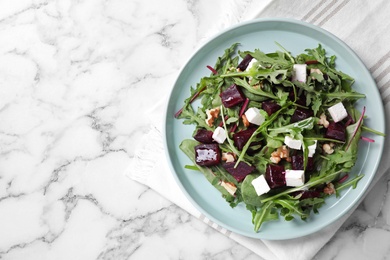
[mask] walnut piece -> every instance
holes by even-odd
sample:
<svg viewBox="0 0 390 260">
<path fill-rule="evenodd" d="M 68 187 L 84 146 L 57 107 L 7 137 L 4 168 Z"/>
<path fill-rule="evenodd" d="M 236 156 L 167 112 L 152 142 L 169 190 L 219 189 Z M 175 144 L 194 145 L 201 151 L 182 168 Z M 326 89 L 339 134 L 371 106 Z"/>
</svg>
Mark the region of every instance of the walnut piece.
<svg viewBox="0 0 390 260">
<path fill-rule="evenodd" d="M 242 118 L 243 123 L 245 127 L 247 127 L 251 124 L 250 123 L 244 113 L 241 118 Z"/>
<path fill-rule="evenodd" d="M 220 109 L 218 106 L 217 108 L 209 109 L 211 110 L 207 109 L 206 111 L 207 117 L 206 121 L 205 119 L 207 125 L 211 127 L 213 126 L 214 120 L 214 119 L 218 118 L 220 110 Z"/>
<path fill-rule="evenodd" d="M 289 151 L 287 147 L 287 146 L 284 145 L 280 147 L 275 151 L 271 154 L 271 156 L 270 160 L 274 163 L 279 163 L 281 159 L 287 159 L 285 160 L 289 162 L 291 161 L 291 157 L 289 155 Z"/>
<path fill-rule="evenodd" d="M 275 156 L 271 156 L 270 159 L 271 162 L 277 164 L 281 161 L 281 158 L 276 156 L 274 157 Z"/>
<path fill-rule="evenodd" d="M 333 146 L 334 148 L 334 143 L 330 142 L 332 143 L 327 144 L 329 143 L 322 144 L 324 145 L 322 146 L 323 150 L 326 154 L 332 154 L 334 151 Z"/>
<path fill-rule="evenodd" d="M 222 153 L 222 157 L 220 158 L 224 161 L 229 162 L 234 162 L 236 158 L 235 155 L 236 154 L 230 153 Z"/>
<path fill-rule="evenodd" d="M 233 197 L 235 193 L 237 189 L 237 188 L 234 183 L 221 181 L 220 184 L 223 188 L 224 187 Z"/>
<path fill-rule="evenodd" d="M 326 128 L 328 128 L 329 124 L 329 120 L 328 122 L 326 116 L 323 112 L 320 116 L 320 119 L 317 124 L 320 125 L 322 125 Z"/>
<path fill-rule="evenodd" d="M 326 187 L 324 188 L 323 192 L 326 194 L 331 195 L 336 193 L 336 191 L 334 187 L 333 183 L 328 183 Z"/>
</svg>

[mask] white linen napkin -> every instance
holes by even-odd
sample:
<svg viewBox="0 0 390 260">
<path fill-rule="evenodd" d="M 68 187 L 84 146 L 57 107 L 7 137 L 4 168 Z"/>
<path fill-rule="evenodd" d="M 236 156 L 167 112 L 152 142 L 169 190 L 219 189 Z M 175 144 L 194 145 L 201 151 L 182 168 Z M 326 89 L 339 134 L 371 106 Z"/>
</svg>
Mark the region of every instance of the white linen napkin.
<svg viewBox="0 0 390 260">
<path fill-rule="evenodd" d="M 162 120 L 167 98 L 152 108 L 146 114 L 151 115 L 150 121 L 152 125 L 149 132 L 144 137 L 142 145 L 125 174 L 131 178 L 148 186 L 193 215 L 242 245 L 246 247 L 265 259 L 312 259 L 315 255 L 331 238 L 353 211 L 354 209 L 330 226 L 314 234 L 301 238 L 279 241 L 271 241 L 248 238 L 229 231 L 219 226 L 208 219 L 195 208 L 188 200 L 177 185 L 167 164 L 164 154 L 162 140 Z M 366 16 L 379 15 L 387 10 L 372 10 L 375 14 L 368 12 L 364 15 L 359 14 L 359 3 L 352 3 L 348 1 L 340 1 L 341 3 L 334 6 L 329 5 L 331 1 L 316 1 L 317 4 L 304 6 L 304 1 L 293 1 L 300 11 L 294 11 L 289 8 L 293 3 L 285 0 L 274 0 L 270 5 L 266 5 L 256 8 L 256 1 L 246 1 L 247 9 L 239 11 L 240 17 L 236 13 L 234 3 L 240 2 L 236 0 L 231 5 L 232 11 L 227 15 L 219 26 L 223 28 L 240 21 L 247 20 L 256 16 L 265 17 L 271 16 L 301 19 L 323 27 L 334 33 L 345 33 L 345 29 L 337 26 L 339 20 L 345 19 L 343 12 L 346 7 L 350 8 L 349 12 L 354 12 L 358 20 L 348 24 L 350 30 L 354 30 L 365 21 L 369 21 Z M 346 38 L 352 42 L 347 42 L 359 55 L 368 66 L 376 79 L 386 106 L 386 114 L 389 115 L 390 94 L 385 90 L 390 89 L 390 82 L 385 80 L 389 66 L 382 69 L 381 65 L 390 59 L 390 48 L 368 55 L 366 49 L 357 41 L 353 41 L 355 36 L 350 31 Z M 378 181 L 389 168 L 389 160 L 384 160 L 380 166 L 370 188 Z M 366 31 L 360 31 L 359 40 L 364 33 L 368 36 L 376 37 L 378 33 L 370 33 L 366 25 L 358 28 Z M 386 145 L 384 151 L 383 158 L 388 158 L 390 145 Z M 379 43 L 390 40 L 388 35 L 386 39 L 378 39 Z M 317 8 L 310 14 L 311 8 Z M 329 11 L 321 13 L 321 9 Z M 390 143 L 387 138 L 386 143 Z"/>
</svg>

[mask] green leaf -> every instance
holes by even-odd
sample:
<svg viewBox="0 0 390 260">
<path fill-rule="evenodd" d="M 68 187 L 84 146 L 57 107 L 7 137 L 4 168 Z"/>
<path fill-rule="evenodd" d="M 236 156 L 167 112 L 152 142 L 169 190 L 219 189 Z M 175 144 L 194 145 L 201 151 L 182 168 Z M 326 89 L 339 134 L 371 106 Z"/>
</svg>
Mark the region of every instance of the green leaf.
<svg viewBox="0 0 390 260">
<path fill-rule="evenodd" d="M 254 229 L 257 233 L 258 232 L 264 222 L 270 221 L 272 220 L 276 220 L 279 218 L 278 214 L 275 210 L 274 207 L 274 203 L 271 201 L 265 204 L 258 210 L 253 214 L 252 221 L 254 225 Z"/>
<path fill-rule="evenodd" d="M 238 121 L 238 118 L 236 117 L 231 117 L 227 119 L 226 122 L 227 125 L 231 123 L 234 123 Z"/>
<path fill-rule="evenodd" d="M 251 175 L 247 175 L 242 183 L 241 188 L 242 195 L 243 201 L 247 204 L 255 206 L 262 206 L 261 199 L 267 197 L 267 195 L 264 195 L 258 196 L 252 184 L 252 181 L 260 175 L 257 174 L 249 174 Z"/>
<path fill-rule="evenodd" d="M 272 99 L 277 99 L 277 97 L 272 93 L 263 91 L 261 88 L 255 88 L 248 83 L 245 79 L 243 79 L 236 77 L 238 78 L 234 78 L 234 83 L 244 88 L 251 93 L 257 95 L 265 97 Z"/>
</svg>

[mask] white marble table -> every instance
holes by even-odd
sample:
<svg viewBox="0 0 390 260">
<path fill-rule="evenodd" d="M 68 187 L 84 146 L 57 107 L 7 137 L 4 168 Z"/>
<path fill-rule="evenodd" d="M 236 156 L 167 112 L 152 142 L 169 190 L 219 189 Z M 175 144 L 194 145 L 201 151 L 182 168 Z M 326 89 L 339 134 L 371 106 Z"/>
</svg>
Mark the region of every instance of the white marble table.
<svg viewBox="0 0 390 260">
<path fill-rule="evenodd" d="M 86 1 L 10 0 L 0 2 L 0 255 L 0 259 L 245 259 L 260 259 L 257 255 L 204 224 L 151 190 L 125 177 L 123 173 L 132 159 L 141 139 L 147 132 L 151 123 L 145 113 L 149 107 L 160 100 L 168 92 L 179 69 L 220 18 L 217 10 L 225 10 L 222 1 L 191 0 L 149 0 Z M 316 259 L 365 259 L 368 254 L 373 259 L 390 259 L 390 203 L 389 178 L 383 178 L 330 242 L 317 254 Z"/>
</svg>

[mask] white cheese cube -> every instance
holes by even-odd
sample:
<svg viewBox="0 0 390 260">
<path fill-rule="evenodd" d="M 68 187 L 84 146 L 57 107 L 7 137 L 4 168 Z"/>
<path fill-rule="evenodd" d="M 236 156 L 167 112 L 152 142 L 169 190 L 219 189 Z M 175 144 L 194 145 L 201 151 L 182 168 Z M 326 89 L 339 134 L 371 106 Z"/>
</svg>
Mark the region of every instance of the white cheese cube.
<svg viewBox="0 0 390 260">
<path fill-rule="evenodd" d="M 306 82 L 307 74 L 307 69 L 306 71 L 307 65 L 305 64 L 294 64 L 293 66 L 293 70 L 292 81 L 295 81 Z"/>
<path fill-rule="evenodd" d="M 293 187 L 297 187 L 303 185 L 305 181 L 305 177 L 304 172 L 303 170 L 291 170 L 287 169 L 285 173 L 286 185 L 287 186 Z"/>
<path fill-rule="evenodd" d="M 253 124 L 260 126 L 265 120 L 265 117 L 261 114 L 259 109 L 254 107 L 250 108 L 245 112 L 245 115 L 248 121 Z"/>
<path fill-rule="evenodd" d="M 302 145 L 302 144 L 301 140 L 292 139 L 290 136 L 285 136 L 285 138 L 284 143 L 289 147 L 293 149 L 300 150 Z"/>
<path fill-rule="evenodd" d="M 252 59 L 249 63 L 246 69 L 246 71 L 249 71 L 252 67 L 254 64 L 255 63 L 258 61 L 254 58 L 252 58 Z"/>
<path fill-rule="evenodd" d="M 260 175 L 260 176 L 254 179 L 251 183 L 255 189 L 256 192 L 258 196 L 259 196 L 268 192 L 269 190 L 270 192 L 270 188 L 266 180 L 265 179 L 264 175 Z"/>
<path fill-rule="evenodd" d="M 329 108 L 328 109 L 328 110 L 334 121 L 334 122 L 338 122 L 342 120 L 348 116 L 348 114 L 345 108 L 342 103 L 343 102 L 340 102 L 336 104 Z"/>
<path fill-rule="evenodd" d="M 226 138 L 226 133 L 224 128 L 223 130 L 223 128 L 219 126 L 214 130 L 212 138 L 218 143 L 223 144 L 221 143 L 225 142 Z"/>
<path fill-rule="evenodd" d="M 308 157 L 313 157 L 313 156 L 315 153 L 316 148 L 317 144 L 317 140 L 314 141 L 316 142 L 312 145 L 308 146 Z"/>
<path fill-rule="evenodd" d="M 213 140 L 214 140 L 219 143 L 221 144 L 226 140 L 227 136 L 225 131 L 224 128 L 218 126 L 214 131 L 212 136 Z"/>
</svg>

